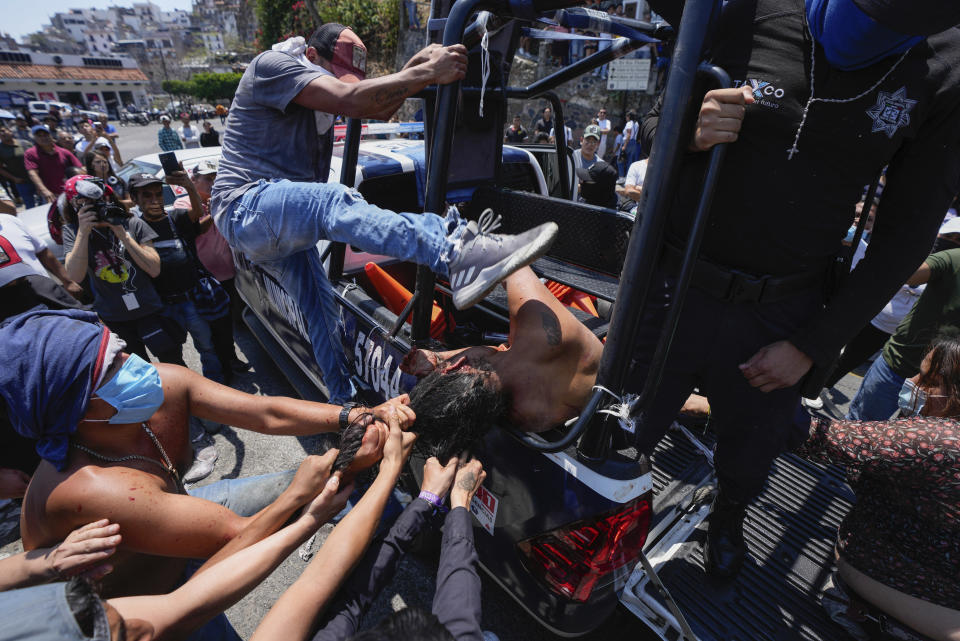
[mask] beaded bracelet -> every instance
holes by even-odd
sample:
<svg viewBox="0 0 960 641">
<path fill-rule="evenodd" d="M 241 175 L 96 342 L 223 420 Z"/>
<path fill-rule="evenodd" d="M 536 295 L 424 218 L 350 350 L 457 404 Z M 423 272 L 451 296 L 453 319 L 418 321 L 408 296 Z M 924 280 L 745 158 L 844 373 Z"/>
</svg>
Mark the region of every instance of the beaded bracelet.
<svg viewBox="0 0 960 641">
<path fill-rule="evenodd" d="M 433 506 L 442 513 L 448 512 L 448 508 L 443 503 L 443 499 L 434 493 L 424 490 L 422 490 L 419 495 L 418 498 L 422 499 Z"/>
</svg>

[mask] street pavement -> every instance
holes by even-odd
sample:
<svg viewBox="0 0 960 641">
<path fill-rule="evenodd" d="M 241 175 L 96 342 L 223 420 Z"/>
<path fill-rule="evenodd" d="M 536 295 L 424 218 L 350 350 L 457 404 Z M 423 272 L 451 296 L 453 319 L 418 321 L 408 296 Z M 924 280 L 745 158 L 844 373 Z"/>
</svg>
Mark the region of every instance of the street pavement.
<svg viewBox="0 0 960 641">
<path fill-rule="evenodd" d="M 222 479 L 245 477 L 295 468 L 306 455 L 324 450 L 324 439 L 268 436 L 230 427 L 225 427 L 213 437 L 219 454 L 213 474 L 196 485 L 200 486 Z M 429 611 L 431 605 L 437 558 L 424 558 L 409 554 L 400 564 L 395 580 L 383 591 L 366 619 L 366 626 L 373 625 L 393 610 L 415 605 Z M 249 639 L 259 622 L 282 592 L 295 581 L 307 565 L 295 551 L 255 590 L 227 611 L 228 617 L 242 638 Z M 483 626 L 504 641 L 537 641 L 558 638 L 539 626 L 486 576 L 483 575 Z M 237 376 L 233 387 L 252 394 L 292 396 L 296 398 L 296 393 L 269 356 L 245 327 L 239 326 L 236 331 L 237 353 L 250 362 L 252 371 Z M 157 123 L 118 127 L 120 151 L 125 161 L 144 154 L 157 152 Z M 598 641 L 624 639 L 643 641 L 657 638 L 624 610 L 595 632 L 583 638 Z M 840 411 L 844 411 L 859 382 L 859 378 L 851 375 L 842 381 L 829 396 Z M 199 356 L 189 340 L 184 349 L 185 360 L 191 369 L 201 372 Z M 22 549 L 18 540 L 0 548 L 0 554 L 14 553 Z M 330 529 L 329 524 L 321 530 L 312 549 L 316 551 Z"/>
</svg>

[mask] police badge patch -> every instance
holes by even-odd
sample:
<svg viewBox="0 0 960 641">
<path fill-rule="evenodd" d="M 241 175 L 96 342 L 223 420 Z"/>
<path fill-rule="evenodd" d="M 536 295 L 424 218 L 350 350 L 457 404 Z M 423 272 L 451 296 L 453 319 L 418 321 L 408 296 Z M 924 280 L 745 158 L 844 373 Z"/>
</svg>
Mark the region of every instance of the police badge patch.
<svg viewBox="0 0 960 641">
<path fill-rule="evenodd" d="M 879 92 L 875 105 L 865 111 L 873 121 L 871 133 L 882 132 L 886 133 L 888 137 L 892 138 L 900 127 L 908 126 L 910 122 L 909 113 L 919 101 L 906 98 L 905 86 L 892 93 L 883 91 Z"/>
</svg>

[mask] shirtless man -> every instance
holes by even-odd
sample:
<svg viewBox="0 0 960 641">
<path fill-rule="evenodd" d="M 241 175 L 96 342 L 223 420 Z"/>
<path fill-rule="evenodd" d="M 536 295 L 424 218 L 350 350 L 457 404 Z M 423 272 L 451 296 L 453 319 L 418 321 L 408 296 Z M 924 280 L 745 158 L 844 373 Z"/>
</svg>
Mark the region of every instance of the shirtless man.
<svg viewBox="0 0 960 641">
<path fill-rule="evenodd" d="M 431 425 L 433 421 L 444 424 L 448 430 L 484 430 L 501 418 L 527 431 L 542 432 L 578 415 L 590 396 L 594 384 L 603 347 L 601 341 L 586 327 L 543 285 L 530 268 L 525 267 L 504 280 L 508 296 L 510 330 L 508 342 L 501 347 L 477 346 L 444 352 L 416 349 L 407 354 L 401 366 L 402 371 L 422 378 L 411 393 L 411 404 L 418 417 L 417 430 L 422 440 L 433 441 Z"/>
<path fill-rule="evenodd" d="M 280 528 L 294 512 L 311 501 L 323 487 L 330 466 L 309 455 L 297 471 L 220 482 L 186 493 L 179 479 L 192 460 L 188 429 L 190 415 L 266 434 L 307 435 L 338 430 L 342 414 L 353 420 L 368 412 L 388 421 L 395 413 L 404 427 L 412 424 L 413 414 L 400 397 L 369 410 L 357 408 L 343 412 L 340 407 L 291 399 L 249 395 L 215 383 L 183 367 L 163 364 L 153 365 L 120 351 L 121 342 L 85 311 L 32 311 L 9 320 L 0 330 L 0 354 L 11 366 L 0 371 L 0 392 L 9 407 L 11 422 L 19 433 L 38 440 L 37 450 L 44 458 L 33 477 L 24 500 L 21 525 L 24 548 L 30 550 L 58 543 L 79 526 L 104 517 L 119 525 L 124 535 L 113 561 L 114 571 L 104 580 L 104 597 L 167 592 L 183 580 L 187 559 L 211 557 L 227 543 L 235 550 L 251 545 Z M 389 429 L 377 420 L 369 425 L 354 466 L 367 467 L 379 457 Z"/>
</svg>

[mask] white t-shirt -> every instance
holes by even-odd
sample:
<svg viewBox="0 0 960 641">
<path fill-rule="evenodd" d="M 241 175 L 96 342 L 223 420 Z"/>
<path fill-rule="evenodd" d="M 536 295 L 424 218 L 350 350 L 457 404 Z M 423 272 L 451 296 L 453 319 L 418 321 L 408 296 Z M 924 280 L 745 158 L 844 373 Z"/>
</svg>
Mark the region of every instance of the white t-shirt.
<svg viewBox="0 0 960 641">
<path fill-rule="evenodd" d="M 597 152 L 597 153 L 602 159 L 605 154 L 607 142 L 607 134 L 601 134 L 601 138 Z M 601 131 L 611 129 L 611 121 L 608 119 L 598 120 L 598 125 Z"/>
<path fill-rule="evenodd" d="M 570 127 L 565 125 L 564 128 L 565 132 L 566 144 L 571 147 L 573 143 L 572 138 L 572 131 Z M 549 134 L 550 138 L 555 138 L 555 129 L 551 127 Z"/>
<path fill-rule="evenodd" d="M 200 145 L 199 140 L 199 136 L 198 129 L 192 125 L 190 127 L 186 128 L 182 126 L 177 129 L 178 133 L 185 148 L 199 148 Z"/>
<path fill-rule="evenodd" d="M 81 139 L 75 146 L 74 151 L 78 158 L 82 159 L 83 155 L 87 148 L 90 143 L 87 139 Z"/>
<path fill-rule="evenodd" d="M 885 306 L 881 312 L 871 320 L 871 325 L 884 332 L 892 335 L 904 317 L 913 307 L 925 289 L 925 284 L 914 287 L 904 284 Z"/>
<path fill-rule="evenodd" d="M 47 272 L 35 255 L 47 248 L 44 243 L 29 232 L 24 224 L 15 216 L 8 214 L 0 214 L 0 288 L 17 279 L 29 275 L 37 275 L 48 276 Z"/>
<path fill-rule="evenodd" d="M 637 121 L 633 120 L 629 120 L 625 125 L 623 130 L 623 134 L 625 143 L 629 141 L 635 142 L 637 138 L 638 129 L 639 129 Z"/>
<path fill-rule="evenodd" d="M 643 159 L 635 162 L 629 166 L 624 184 L 626 185 L 642 187 L 644 181 L 647 168 L 647 159 Z"/>
</svg>

